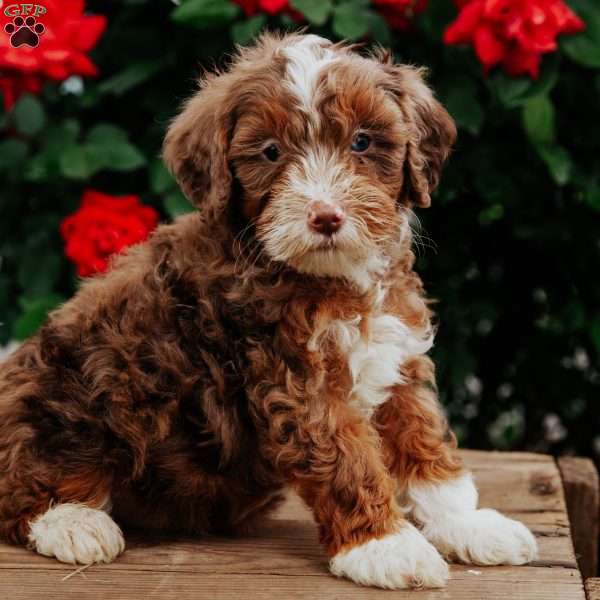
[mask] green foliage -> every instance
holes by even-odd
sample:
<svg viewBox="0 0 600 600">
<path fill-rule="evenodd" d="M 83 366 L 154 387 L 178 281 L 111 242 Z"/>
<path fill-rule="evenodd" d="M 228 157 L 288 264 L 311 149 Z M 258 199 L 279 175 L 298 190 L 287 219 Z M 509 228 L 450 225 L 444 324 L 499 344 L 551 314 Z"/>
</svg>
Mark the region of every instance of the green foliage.
<svg viewBox="0 0 600 600">
<path fill-rule="evenodd" d="M 46 118 L 43 106 L 37 98 L 29 94 L 25 94 L 20 98 L 13 111 L 14 125 L 19 132 L 27 136 L 33 136 L 39 133 L 43 128 L 46 122 Z"/>
<path fill-rule="evenodd" d="M 586 24 L 586 31 L 579 35 L 565 38 L 561 44 L 562 49 L 572 60 L 582 65 L 589 67 L 600 68 L 600 11 L 596 0 L 570 0 L 569 4 L 573 7 L 584 20 Z"/>
<path fill-rule="evenodd" d="M 333 2 L 330 0 L 291 0 L 291 6 L 304 15 L 308 21 L 314 25 L 320 26 L 325 24 L 331 14 L 333 7 Z"/>
<path fill-rule="evenodd" d="M 530 98 L 523 106 L 523 120 L 525 129 L 530 141 L 542 159 L 546 164 L 555 182 L 559 185 L 564 185 L 569 182 L 571 176 L 572 164 L 568 151 L 556 143 L 555 118 L 555 109 L 549 97 L 540 95 Z"/>
<path fill-rule="evenodd" d="M 523 117 L 525 129 L 530 139 L 535 146 L 552 144 L 555 140 L 555 109 L 549 97 L 545 96 L 536 96 L 524 104 L 523 113 Z"/>
<path fill-rule="evenodd" d="M 438 366 L 440 394 L 462 443 L 478 447 L 524 448 L 594 454 L 600 429 L 600 309 L 598 220 L 600 208 L 600 5 L 594 0 L 569 0 L 569 4 L 586 20 L 586 32 L 560 38 L 560 51 L 544 57 L 540 79 L 512 78 L 497 69 L 485 76 L 471 48 L 446 47 L 441 41 L 444 29 L 457 13 L 453 0 L 432 0 L 412 31 L 392 31 L 369 0 L 290 0 L 294 10 L 306 16 L 304 23 L 287 14 L 245 16 L 239 6 L 225 0 L 182 0 L 180 4 L 134 0 L 111 3 L 88 0 L 89 11 L 108 15 L 109 28 L 92 56 L 101 76 L 83 81 L 83 90 L 71 92 L 59 84 L 48 84 L 40 96 L 24 95 L 10 113 L 0 116 L 0 344 L 33 334 L 49 311 L 76 291 L 74 268 L 66 261 L 59 231 L 60 221 L 77 209 L 84 189 L 91 188 L 115 195 L 136 194 L 159 210 L 166 220 L 193 209 L 159 159 L 164 130 L 185 97 L 194 91 L 200 64 L 208 69 L 225 64 L 235 43 L 248 44 L 262 29 L 297 29 L 307 24 L 311 32 L 330 37 L 389 44 L 399 60 L 429 67 L 430 82 L 459 125 L 459 139 L 430 210 L 419 212 L 418 265 L 440 320 L 434 357 Z M 558 417 L 567 434 L 549 437 L 543 428 L 549 414 Z"/>
<path fill-rule="evenodd" d="M 66 299 L 56 294 L 40 295 L 33 299 L 21 298 L 20 304 L 23 312 L 14 325 L 14 334 L 17 339 L 24 339 L 35 333 L 45 320 L 48 313 L 62 303 Z"/>
<path fill-rule="evenodd" d="M 93 127 L 88 133 L 84 141 L 80 142 L 71 139 L 59 153 L 59 163 L 60 171 L 64 177 L 72 179 L 87 179 L 99 171 L 106 169 L 117 171 L 133 171 L 145 165 L 146 161 L 145 156 L 132 144 L 128 141 L 126 132 L 115 125 L 102 123 Z"/>
<path fill-rule="evenodd" d="M 459 127 L 463 128 L 473 135 L 479 135 L 485 119 L 485 112 L 478 98 L 478 87 L 476 82 L 472 79 L 465 76 L 456 78 L 445 92 L 443 96 L 444 103 L 446 107 L 455 120 Z"/>
<path fill-rule="evenodd" d="M 505 72 L 498 71 L 489 78 L 489 84 L 493 92 L 504 107 L 509 108 L 513 108 L 522 106 L 535 97 L 542 95 L 546 95 L 551 92 L 558 80 L 559 68 L 559 58 L 553 55 L 552 57 L 545 59 L 539 79 L 535 81 L 525 76 L 516 78 L 508 76 Z"/>
<path fill-rule="evenodd" d="M 336 5 L 334 12 L 332 27 L 333 31 L 338 37 L 350 40 L 357 40 L 366 35 L 369 31 L 369 18 L 368 1 L 360 0 L 346 0 Z"/>
<path fill-rule="evenodd" d="M 151 78 L 161 71 L 166 65 L 167 62 L 155 59 L 147 60 L 138 61 L 126 66 L 123 70 L 104 81 L 100 84 L 98 89 L 102 93 L 109 93 L 117 96 L 121 96 L 144 83 L 148 82 Z"/>
<path fill-rule="evenodd" d="M 237 22 L 233 24 L 231 30 L 232 38 L 234 42 L 241 45 L 249 43 L 259 34 L 267 22 L 267 19 L 265 15 L 259 14 L 247 20 Z"/>
<path fill-rule="evenodd" d="M 23 162 L 28 152 L 28 147 L 26 143 L 17 139 L 7 139 L 0 142 L 0 172 L 7 171 L 17 166 Z"/>
<path fill-rule="evenodd" d="M 180 6 L 173 11 L 172 17 L 174 21 L 194 26 L 201 29 L 208 29 L 221 26 L 230 23 L 240 12 L 238 7 L 231 3 L 221 0 L 183 0 Z"/>
</svg>

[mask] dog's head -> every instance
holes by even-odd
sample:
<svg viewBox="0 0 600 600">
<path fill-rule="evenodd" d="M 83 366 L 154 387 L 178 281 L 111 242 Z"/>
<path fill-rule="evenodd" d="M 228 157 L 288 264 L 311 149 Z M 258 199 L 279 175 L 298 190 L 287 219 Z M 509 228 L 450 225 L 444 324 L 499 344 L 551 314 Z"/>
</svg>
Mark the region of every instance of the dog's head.
<svg viewBox="0 0 600 600">
<path fill-rule="evenodd" d="M 271 260 L 283 262 L 301 272 L 363 280 L 366 274 L 383 268 L 402 236 L 411 205 L 428 206 L 442 167 L 456 136 L 455 124 L 424 82 L 421 69 L 396 64 L 383 52 L 364 58 L 347 45 L 335 44 L 317 36 L 296 34 L 283 37 L 263 36 L 255 46 L 241 51 L 227 72 L 205 76 L 198 92 L 187 104 L 168 130 L 163 156 L 190 200 L 204 211 L 208 219 L 226 220 L 231 209 L 239 212 L 254 229 L 256 237 Z"/>
</svg>

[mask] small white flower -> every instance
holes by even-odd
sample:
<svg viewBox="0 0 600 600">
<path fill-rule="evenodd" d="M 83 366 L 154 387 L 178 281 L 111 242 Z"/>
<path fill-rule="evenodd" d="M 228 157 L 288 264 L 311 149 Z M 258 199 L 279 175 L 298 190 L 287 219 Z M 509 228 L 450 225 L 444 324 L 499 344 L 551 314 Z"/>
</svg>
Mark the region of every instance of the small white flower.
<svg viewBox="0 0 600 600">
<path fill-rule="evenodd" d="M 559 416 L 553 413 L 549 413 L 544 417 L 543 424 L 546 440 L 554 443 L 563 440 L 567 435 L 568 431 L 564 426 Z"/>
<path fill-rule="evenodd" d="M 511 383 L 505 382 L 498 387 L 497 392 L 497 396 L 501 399 L 506 399 L 513 395 L 514 391 L 514 387 Z"/>
<path fill-rule="evenodd" d="M 60 87 L 60 91 L 64 94 L 70 94 L 74 95 L 79 96 L 83 93 L 84 89 L 84 83 L 82 77 L 74 75 L 67 79 L 62 83 Z"/>
<path fill-rule="evenodd" d="M 478 396 L 482 393 L 483 385 L 479 378 L 472 374 L 466 377 L 464 384 L 466 388 L 470 395 L 474 396 Z"/>
<path fill-rule="evenodd" d="M 588 369 L 590 365 L 590 360 L 588 355 L 585 349 L 579 347 L 575 349 L 573 360 L 573 366 L 579 370 L 584 371 Z"/>
</svg>

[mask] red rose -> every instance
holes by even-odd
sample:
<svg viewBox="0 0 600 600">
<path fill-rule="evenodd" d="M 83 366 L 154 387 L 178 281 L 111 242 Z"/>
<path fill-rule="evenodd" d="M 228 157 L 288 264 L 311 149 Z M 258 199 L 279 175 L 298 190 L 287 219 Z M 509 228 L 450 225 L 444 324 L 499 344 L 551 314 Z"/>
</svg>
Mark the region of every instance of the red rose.
<svg viewBox="0 0 600 600">
<path fill-rule="evenodd" d="M 65 251 L 66 256 L 77 265 L 78 274 L 83 277 L 99 272 L 103 272 L 107 269 L 110 256 L 146 239 L 158 223 L 158 213 L 151 207 L 142 205 L 137 195 L 118 197 L 111 196 L 92 190 L 86 190 L 83 196 L 80 208 L 73 214 L 65 218 L 61 224 L 60 231 L 66 244 Z"/>
<path fill-rule="evenodd" d="M 584 22 L 560 0 L 455 0 L 461 11 L 457 18 L 446 30 L 444 40 L 446 44 L 473 44 L 477 55 L 487 72 L 500 63 L 511 76 L 528 74 L 535 79 L 539 76 L 539 72 L 542 54 L 557 50 L 557 35 L 578 33 L 585 28 Z"/>
<path fill-rule="evenodd" d="M 251 16 L 259 12 L 264 12 L 273 15 L 286 11 L 289 7 L 288 0 L 234 0 L 244 11 L 246 15 Z"/>
<path fill-rule="evenodd" d="M 14 19 L 0 12 L 0 70 L 3 80 L 14 80 L 12 84 L 5 83 L 2 87 L 3 91 L 9 89 L 9 94 L 5 96 L 5 106 L 9 111 L 21 90 L 19 79 L 25 77 L 36 80 L 35 87 L 39 90 L 44 80 L 49 79 L 61 81 L 72 75 L 95 76 L 98 72 L 96 67 L 86 55 L 96 44 L 106 27 L 106 18 L 102 16 L 88 16 L 83 14 L 85 6 L 84 0 L 42 0 L 41 4 L 47 11 L 36 19 L 46 28 L 40 37 L 38 46 L 34 48 L 24 44 L 14 49 L 10 43 L 10 36 L 4 32 L 4 27 Z M 11 90 L 17 96 L 11 97 Z M 33 91 L 31 86 L 26 90 Z"/>
<path fill-rule="evenodd" d="M 8 74 L 0 73 L 0 91 L 3 97 L 6 110 L 10 110 L 14 105 L 19 97 L 26 92 L 37 94 L 41 91 L 42 83 L 38 77 L 14 71 Z"/>
<path fill-rule="evenodd" d="M 414 16 L 424 11 L 427 6 L 428 0 L 373 0 L 373 3 L 392 28 L 404 30 L 409 28 L 412 20 Z"/>
</svg>

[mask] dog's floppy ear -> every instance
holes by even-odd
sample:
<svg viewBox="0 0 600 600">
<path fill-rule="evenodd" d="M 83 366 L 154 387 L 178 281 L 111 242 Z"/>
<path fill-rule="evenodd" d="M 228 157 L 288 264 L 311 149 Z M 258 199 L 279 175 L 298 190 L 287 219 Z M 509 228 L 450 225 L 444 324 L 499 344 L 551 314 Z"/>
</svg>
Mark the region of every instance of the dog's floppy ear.
<svg viewBox="0 0 600 600">
<path fill-rule="evenodd" d="M 406 65 L 394 65 L 390 54 L 385 53 L 379 56 L 387 76 L 385 87 L 393 94 L 408 121 L 409 137 L 406 148 L 405 177 L 401 200 L 423 207 L 428 207 L 431 202 L 430 195 L 437 187 L 440 179 L 442 168 L 456 139 L 457 133 L 455 123 L 444 107 L 436 99 L 424 79 L 425 70 Z"/>
<path fill-rule="evenodd" d="M 232 115 L 227 111 L 231 108 L 222 78 L 215 75 L 210 75 L 201 82 L 200 91 L 185 103 L 182 111 L 172 122 L 167 132 L 163 147 L 163 158 L 189 200 L 210 216 L 217 217 L 223 213 L 231 194 L 232 176 L 227 163 L 227 155 L 230 137 Z"/>
</svg>

